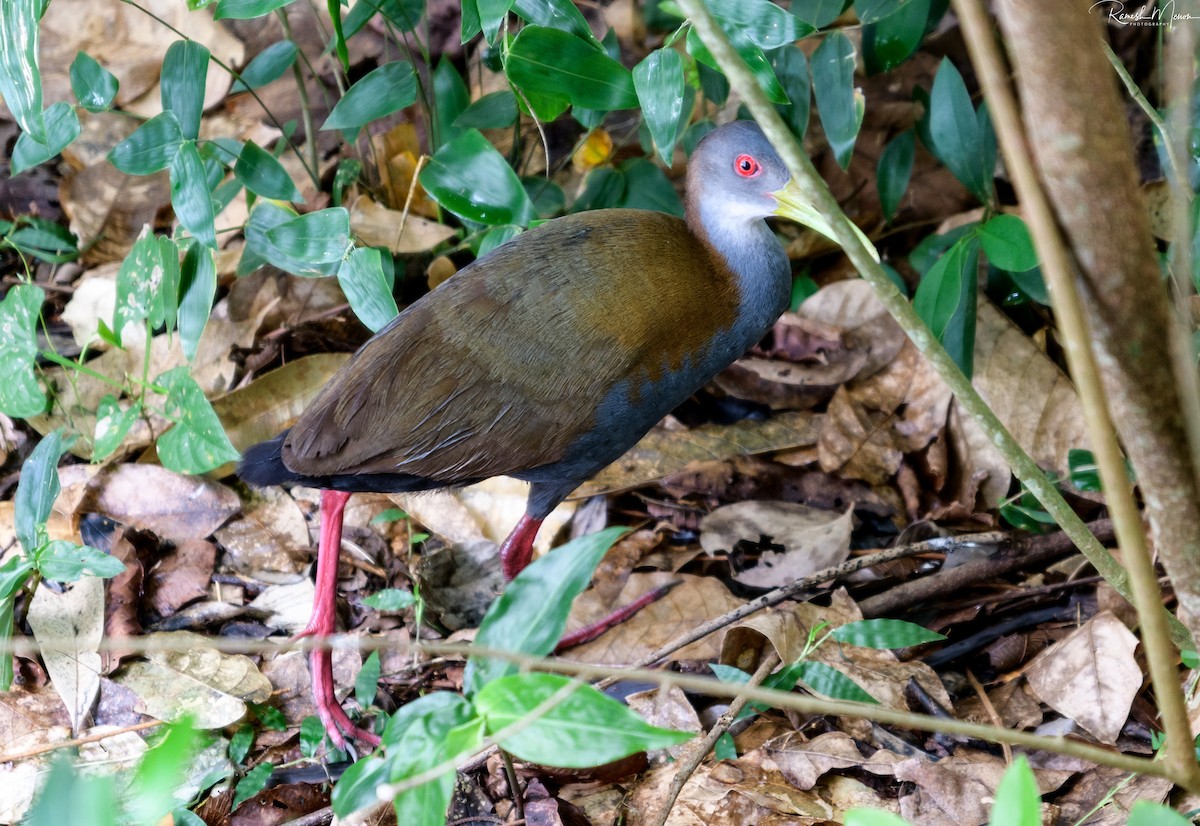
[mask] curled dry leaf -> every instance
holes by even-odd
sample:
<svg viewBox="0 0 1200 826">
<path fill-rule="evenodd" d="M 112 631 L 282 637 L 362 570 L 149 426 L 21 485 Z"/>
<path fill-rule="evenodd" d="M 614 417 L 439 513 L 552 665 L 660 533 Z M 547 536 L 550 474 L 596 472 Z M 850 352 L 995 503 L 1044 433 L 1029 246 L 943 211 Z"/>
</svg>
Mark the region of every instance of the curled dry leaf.
<svg viewBox="0 0 1200 826">
<path fill-rule="evenodd" d="M 121 532 L 111 547 L 111 555 L 125 564 L 125 570 L 105 582 L 105 596 L 104 636 L 110 642 L 139 635 L 143 631 L 139 613 L 139 599 L 143 592 L 143 569 L 134 549 L 125 532 Z M 130 653 L 113 645 L 101 653 L 103 674 L 109 674 L 119 666 L 122 659 Z"/>
<path fill-rule="evenodd" d="M 768 742 L 763 748 L 766 754 L 793 785 L 802 790 L 812 789 L 825 774 L 832 769 L 856 767 L 866 762 L 853 739 L 843 732 L 826 732 L 810 740 L 793 732 Z"/>
<path fill-rule="evenodd" d="M 362 244 L 369 246 L 385 247 L 395 254 L 404 255 L 427 252 L 457 235 L 455 228 L 435 222 L 411 213 L 406 215 L 402 210 L 386 208 L 367 196 L 363 194 L 350 205 L 350 221 L 352 231 Z"/>
<path fill-rule="evenodd" d="M 743 584 L 764 588 L 776 587 L 838 564 L 847 558 L 853 522 L 852 508 L 841 512 L 821 510 L 797 503 L 772 501 L 744 501 L 717 508 L 701 521 L 700 545 L 711 555 L 722 551 L 732 552 L 740 542 L 758 543 L 763 536 L 784 547 L 784 552 L 764 551 L 749 567 L 735 568 L 734 578 Z"/>
<path fill-rule="evenodd" d="M 42 650 L 46 670 L 68 713 L 73 731 L 79 732 L 98 695 L 100 684 L 101 659 L 98 649 L 104 626 L 104 581 L 96 577 L 86 576 L 57 593 L 47 587 L 38 587 L 30 603 L 27 619 Z"/>
<path fill-rule="evenodd" d="M 310 561 L 310 538 L 307 520 L 296 500 L 279 488 L 250 490 L 241 515 L 215 531 L 214 536 L 225 550 L 227 562 L 236 570 L 253 578 L 274 583 L 289 583 L 301 578 Z"/>
<path fill-rule="evenodd" d="M 1038 655 L 1030 664 L 1026 673 L 1030 686 L 1041 700 L 1060 713 L 1076 722 L 1103 743 L 1115 744 L 1143 681 L 1143 675 L 1134 655 L 1138 640 L 1112 612 L 1101 612 L 1070 635 Z"/>
<path fill-rule="evenodd" d="M 684 691 L 677 686 L 671 686 L 664 691 L 660 687 L 630 694 L 625 698 L 626 704 L 649 724 L 669 729 L 699 733 L 703 730 L 700 718 Z M 688 741 L 668 748 L 659 754 L 670 755 L 670 759 L 677 759 L 690 747 L 695 747 L 694 741 Z"/>
<path fill-rule="evenodd" d="M 379 190 L 385 206 L 397 210 L 403 210 L 406 206 L 410 214 L 435 219 L 439 216 L 439 208 L 415 179 L 417 175 L 417 160 L 422 154 L 422 148 L 414 123 L 399 123 L 384 133 L 371 136 L 371 143 L 380 180 Z M 420 249 L 404 250 L 393 249 L 393 252 L 413 252 L 424 251 L 430 247 Z"/>
<path fill-rule="evenodd" d="M 182 542 L 156 562 L 147 573 L 145 585 L 146 596 L 153 613 L 159 618 L 171 617 L 181 608 L 207 596 L 216 560 L 216 547 L 210 542 L 199 538 Z"/>
</svg>

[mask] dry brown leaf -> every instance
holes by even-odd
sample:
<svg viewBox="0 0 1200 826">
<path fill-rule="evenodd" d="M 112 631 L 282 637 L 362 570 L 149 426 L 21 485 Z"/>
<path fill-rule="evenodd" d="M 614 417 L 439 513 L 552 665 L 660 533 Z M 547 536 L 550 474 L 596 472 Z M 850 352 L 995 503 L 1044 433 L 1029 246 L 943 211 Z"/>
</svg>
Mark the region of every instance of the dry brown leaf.
<svg viewBox="0 0 1200 826">
<path fill-rule="evenodd" d="M 803 578 L 815 572 L 838 564 L 848 558 L 853 520 L 853 508 L 840 512 L 822 510 L 798 503 L 770 501 L 745 501 L 723 506 L 708 514 L 701 522 L 700 545 L 710 554 L 733 550 L 739 542 L 757 543 L 764 535 L 785 548 L 782 552 L 766 550 L 748 567 L 735 568 L 734 578 L 741 583 L 755 587 L 772 588 Z"/>
<path fill-rule="evenodd" d="M 719 460 L 741 455 L 749 455 L 812 445 L 816 442 L 821 416 L 807 412 L 793 412 L 775 416 L 764 422 L 745 421 L 729 426 L 707 425 L 690 430 L 672 432 L 657 428 L 649 433 L 622 457 L 572 493 L 571 498 L 585 498 L 595 495 L 626 490 L 653 482 L 684 469 L 690 462 Z"/>
<path fill-rule="evenodd" d="M 121 639 L 139 636 L 143 630 L 140 618 L 140 601 L 143 591 L 143 569 L 126 531 L 113 536 L 111 555 L 126 565 L 123 572 L 105 582 L 105 601 L 104 636 L 111 643 Z M 122 659 L 129 656 L 129 652 L 119 647 L 111 645 L 101 653 L 102 673 L 108 675 L 119 666 Z"/>
<path fill-rule="evenodd" d="M 987 692 L 988 699 L 999 718 L 999 724 L 1011 729 L 1024 730 L 1032 729 L 1041 724 L 1044 716 L 1041 704 L 1031 696 L 1026 683 L 1020 680 L 1014 680 L 1003 684 Z M 983 705 L 978 696 L 970 696 L 956 704 L 955 710 L 961 719 L 987 725 L 996 725 L 997 722 Z"/>
<path fill-rule="evenodd" d="M 248 607 L 266 613 L 264 623 L 270 627 L 286 630 L 290 633 L 297 634 L 306 627 L 311 617 L 315 594 L 315 586 L 312 579 L 305 578 L 291 584 L 271 586 L 265 589 L 250 603 Z"/>
<path fill-rule="evenodd" d="M 406 205 L 410 213 L 428 218 L 438 218 L 439 208 L 415 179 L 417 174 L 416 163 L 422 152 L 419 138 L 414 123 L 399 123 L 384 133 L 371 136 L 371 144 L 380 178 L 380 188 L 385 206 L 402 211 Z"/>
<path fill-rule="evenodd" d="M 1173 785 L 1168 779 L 1144 775 L 1131 777 L 1128 773 L 1112 767 L 1094 766 L 1082 772 L 1064 795 L 1055 799 L 1061 813 L 1059 823 L 1077 823 L 1086 819 L 1087 826 L 1124 826 L 1128 822 L 1130 809 L 1139 799 L 1165 804 Z M 1096 806 L 1106 802 L 1098 812 L 1093 811 Z"/>
<path fill-rule="evenodd" d="M 699 716 L 684 691 L 677 686 L 671 686 L 664 690 L 656 688 L 631 694 L 626 697 L 626 704 L 649 724 L 678 731 L 686 731 L 700 734 L 703 729 Z M 678 759 L 694 741 L 689 741 L 669 748 L 656 754 L 659 758 L 669 754 L 671 759 Z"/>
<path fill-rule="evenodd" d="M 766 755 L 788 780 L 799 789 L 806 790 L 814 788 L 819 780 L 831 769 L 849 768 L 864 763 L 865 759 L 852 738 L 841 732 L 826 732 L 810 740 L 797 733 L 792 732 L 768 742 L 763 748 Z"/>
<path fill-rule="evenodd" d="M 301 577 L 310 560 L 310 536 L 307 520 L 295 499 L 277 487 L 251 490 L 239 516 L 217 530 L 214 535 L 226 552 L 226 561 L 236 570 L 254 578 L 276 583 L 291 583 Z"/>
<path fill-rule="evenodd" d="M 591 642 L 568 651 L 563 656 L 570 660 L 607 665 L 627 665 L 641 660 L 658 648 L 708 620 L 727 612 L 742 604 L 742 600 L 735 597 L 716 578 L 662 573 L 632 574 L 620 597 L 613 603 L 603 602 L 593 589 L 576 598 L 567 625 L 567 634 L 600 620 L 617 607 L 627 604 L 656 587 L 675 581 L 682 582 L 663 598 L 639 611 L 630 619 Z M 719 641 L 710 636 L 673 653 L 672 659 L 712 660 L 719 651 Z"/>
<path fill-rule="evenodd" d="M 172 616 L 185 605 L 207 596 L 216 560 L 216 546 L 204 539 L 192 539 L 180 543 L 156 562 L 146 574 L 145 583 L 146 597 L 153 612 L 160 618 Z"/>
<path fill-rule="evenodd" d="M 288 651 L 264 662 L 262 672 L 274 689 L 272 704 L 282 712 L 290 727 L 298 727 L 305 718 L 316 713 L 312 697 L 308 655 L 302 651 Z M 355 649 L 337 647 L 332 651 L 334 689 L 340 699 L 346 697 L 353 689 L 355 679 L 362 665 L 362 655 Z"/>
<path fill-rule="evenodd" d="M 1030 664 L 1026 672 L 1030 686 L 1041 700 L 1066 717 L 1076 722 L 1103 743 L 1114 744 L 1129 714 L 1133 702 L 1141 688 L 1143 675 L 1134 655 L 1138 640 L 1112 612 L 1101 612 L 1067 637 L 1039 654 Z"/>
<path fill-rule="evenodd" d="M 104 581 L 96 577 L 86 576 L 57 593 L 47 587 L 36 588 L 27 616 L 35 638 L 43 650 L 43 663 L 68 712 L 73 732 L 79 732 L 99 693 L 101 659 L 98 649 L 104 626 Z"/>
<path fill-rule="evenodd" d="M 428 251 L 456 236 L 457 232 L 454 228 L 398 209 L 389 209 L 365 195 L 361 195 L 350 206 L 351 229 L 361 243 L 368 246 L 383 246 L 398 255 L 409 255 Z"/>
</svg>

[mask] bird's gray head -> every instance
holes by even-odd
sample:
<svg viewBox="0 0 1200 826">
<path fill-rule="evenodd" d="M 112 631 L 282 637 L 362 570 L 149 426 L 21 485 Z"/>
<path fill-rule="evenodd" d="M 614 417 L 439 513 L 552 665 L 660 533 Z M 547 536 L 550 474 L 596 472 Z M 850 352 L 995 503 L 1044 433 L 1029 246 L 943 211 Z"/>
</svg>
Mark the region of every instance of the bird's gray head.
<svg viewBox="0 0 1200 826">
<path fill-rule="evenodd" d="M 788 183 L 790 176 L 783 162 L 756 123 L 749 121 L 736 121 L 714 129 L 700 141 L 690 159 L 687 180 L 687 196 L 700 213 L 720 212 L 722 222 L 739 222 L 767 217 L 775 212 L 777 203 L 773 194 Z"/>
</svg>

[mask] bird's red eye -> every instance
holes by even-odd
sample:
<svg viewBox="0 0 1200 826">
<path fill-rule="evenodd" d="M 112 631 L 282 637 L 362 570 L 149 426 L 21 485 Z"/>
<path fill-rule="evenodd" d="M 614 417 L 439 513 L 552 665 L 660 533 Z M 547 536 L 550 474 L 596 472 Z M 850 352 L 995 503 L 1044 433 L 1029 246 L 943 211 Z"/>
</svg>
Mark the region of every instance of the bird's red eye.
<svg viewBox="0 0 1200 826">
<path fill-rule="evenodd" d="M 761 166 L 755 158 L 747 154 L 741 154 L 735 159 L 734 166 L 735 170 L 740 177 L 750 178 L 756 176 L 761 170 Z"/>
</svg>

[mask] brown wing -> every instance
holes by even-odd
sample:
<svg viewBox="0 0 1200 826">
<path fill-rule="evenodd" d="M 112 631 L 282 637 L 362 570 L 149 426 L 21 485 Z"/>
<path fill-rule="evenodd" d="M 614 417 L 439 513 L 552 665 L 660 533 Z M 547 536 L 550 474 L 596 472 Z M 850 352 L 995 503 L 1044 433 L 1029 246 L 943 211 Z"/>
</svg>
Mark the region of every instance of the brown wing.
<svg viewBox="0 0 1200 826">
<path fill-rule="evenodd" d="M 344 473 L 405 473 L 449 483 L 518 472 L 559 460 L 574 440 L 594 427 L 594 408 L 621 379 L 655 378 L 707 344 L 714 330 L 727 326 L 737 311 L 737 291 L 727 272 L 715 265 L 681 220 L 650 211 L 612 210 L 562 218 L 531 231 L 460 272 L 404 313 L 363 347 L 335 377 L 293 427 L 282 452 L 285 465 L 295 472 L 316 476 Z"/>
</svg>

